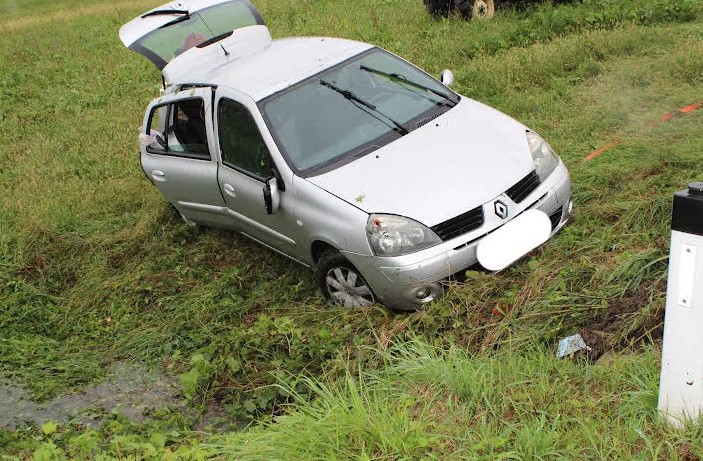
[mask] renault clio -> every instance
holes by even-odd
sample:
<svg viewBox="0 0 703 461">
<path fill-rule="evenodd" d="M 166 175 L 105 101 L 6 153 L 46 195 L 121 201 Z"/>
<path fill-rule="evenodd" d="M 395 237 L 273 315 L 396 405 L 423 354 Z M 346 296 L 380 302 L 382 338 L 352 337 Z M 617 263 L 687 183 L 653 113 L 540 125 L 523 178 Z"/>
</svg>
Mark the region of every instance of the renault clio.
<svg viewBox="0 0 703 461">
<path fill-rule="evenodd" d="M 492 271 L 502 270 L 549 239 L 567 222 L 572 210 L 570 178 L 565 165 L 544 139 L 509 116 L 450 90 L 453 74 L 446 70 L 438 80 L 399 57 L 376 46 L 351 40 L 321 37 L 272 38 L 259 11 L 247 0 L 183 0 L 162 5 L 125 24 L 119 32 L 122 42 L 154 63 L 162 72 L 164 92 L 147 106 L 140 138 L 140 161 L 144 173 L 187 224 L 230 228 L 315 270 L 319 286 L 327 300 L 345 306 L 368 306 L 378 302 L 395 309 L 414 310 L 443 294 L 443 280 L 478 263 Z"/>
</svg>

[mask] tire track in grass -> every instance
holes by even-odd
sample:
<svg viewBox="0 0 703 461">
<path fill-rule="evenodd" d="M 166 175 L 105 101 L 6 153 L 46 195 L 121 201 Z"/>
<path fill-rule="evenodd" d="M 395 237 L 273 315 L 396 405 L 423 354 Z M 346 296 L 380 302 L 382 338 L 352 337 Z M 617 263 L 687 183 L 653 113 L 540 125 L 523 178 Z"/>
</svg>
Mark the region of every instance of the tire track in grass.
<svg viewBox="0 0 703 461">
<path fill-rule="evenodd" d="M 124 9 L 136 8 L 141 5 L 143 9 L 152 8 L 161 3 L 157 0 L 124 0 L 119 2 L 101 3 L 78 8 L 74 8 L 47 13 L 15 18 L 0 22 L 0 34 L 17 32 L 49 23 L 57 21 L 68 21 L 86 16 L 102 15 L 110 12 L 119 13 Z"/>
</svg>

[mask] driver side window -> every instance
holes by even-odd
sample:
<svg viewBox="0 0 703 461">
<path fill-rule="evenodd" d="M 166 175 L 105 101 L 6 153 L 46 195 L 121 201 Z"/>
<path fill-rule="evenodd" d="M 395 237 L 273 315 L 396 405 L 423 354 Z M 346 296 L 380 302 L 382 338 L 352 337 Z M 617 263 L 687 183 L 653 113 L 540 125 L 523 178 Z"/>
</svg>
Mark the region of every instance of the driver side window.
<svg viewBox="0 0 703 461">
<path fill-rule="evenodd" d="M 254 177 L 262 181 L 271 176 L 271 165 L 270 154 L 257 125 L 249 111 L 242 104 L 226 99 L 222 99 L 219 104 L 218 111 L 218 132 L 223 164 Z"/>
</svg>

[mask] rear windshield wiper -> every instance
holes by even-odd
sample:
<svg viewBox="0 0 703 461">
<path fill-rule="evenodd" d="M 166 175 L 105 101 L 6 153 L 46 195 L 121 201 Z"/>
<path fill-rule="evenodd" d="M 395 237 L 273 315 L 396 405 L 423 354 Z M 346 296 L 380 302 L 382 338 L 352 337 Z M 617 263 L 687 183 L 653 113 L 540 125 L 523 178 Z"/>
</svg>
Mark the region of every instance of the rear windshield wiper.
<svg viewBox="0 0 703 461">
<path fill-rule="evenodd" d="M 360 65 L 360 69 L 365 71 L 383 76 L 396 81 L 402 82 L 410 86 L 428 91 L 444 99 L 453 107 L 458 103 L 446 93 L 421 84 L 408 79 L 400 73 L 389 73 L 363 65 Z"/>
<path fill-rule="evenodd" d="M 374 105 L 360 98 L 351 91 L 340 88 L 333 84 L 324 80 L 320 80 L 320 84 L 327 87 L 340 94 L 347 99 L 355 102 L 371 110 L 387 119 L 389 121 L 404 134 L 408 134 L 409 130 L 403 125 L 381 111 Z"/>
<path fill-rule="evenodd" d="M 159 27 L 159 29 L 164 29 L 179 23 L 190 20 L 191 18 L 190 14 L 186 14 L 184 15 L 179 17 Z"/>
<path fill-rule="evenodd" d="M 234 31 L 228 31 L 213 37 L 202 42 L 199 44 L 195 46 L 198 48 L 203 48 L 229 37 L 232 35 Z"/>
<path fill-rule="evenodd" d="M 167 9 L 163 10 L 157 10 L 146 13 L 141 16 L 142 19 L 153 16 L 166 15 L 189 15 L 189 12 L 186 10 Z"/>
</svg>

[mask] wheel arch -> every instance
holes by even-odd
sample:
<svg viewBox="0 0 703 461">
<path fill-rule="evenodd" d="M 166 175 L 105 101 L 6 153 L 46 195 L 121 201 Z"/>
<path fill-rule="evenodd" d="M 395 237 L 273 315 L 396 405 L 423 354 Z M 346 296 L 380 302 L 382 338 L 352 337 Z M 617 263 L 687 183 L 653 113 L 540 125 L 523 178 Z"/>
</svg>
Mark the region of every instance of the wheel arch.
<svg viewBox="0 0 703 461">
<path fill-rule="evenodd" d="M 312 242 L 310 249 L 313 265 L 317 265 L 319 261 L 323 254 L 330 250 L 339 251 L 335 246 L 325 241 L 321 240 L 316 240 Z"/>
</svg>

